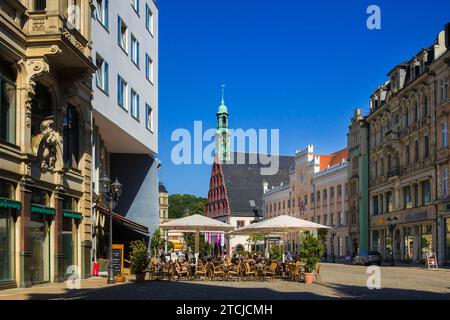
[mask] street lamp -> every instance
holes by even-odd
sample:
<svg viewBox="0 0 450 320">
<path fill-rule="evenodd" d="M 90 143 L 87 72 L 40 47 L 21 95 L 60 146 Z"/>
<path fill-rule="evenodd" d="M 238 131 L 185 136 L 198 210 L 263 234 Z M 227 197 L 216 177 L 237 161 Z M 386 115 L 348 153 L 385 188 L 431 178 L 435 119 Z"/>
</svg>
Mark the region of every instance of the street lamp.
<svg viewBox="0 0 450 320">
<path fill-rule="evenodd" d="M 100 192 L 103 196 L 108 205 L 110 222 L 109 220 L 110 227 L 109 238 L 109 258 L 108 279 L 107 284 L 113 284 L 115 283 L 113 271 L 112 260 L 112 242 L 113 244 L 112 235 L 112 220 L 113 210 L 116 206 L 118 202 L 119 197 L 121 196 L 122 190 L 122 186 L 117 179 L 112 183 L 110 179 L 105 175 L 99 179 L 100 188 Z"/>
<path fill-rule="evenodd" d="M 332 262 L 333 263 L 335 263 L 335 259 L 334 246 L 334 240 L 336 235 L 336 231 L 332 230 L 330 234 L 331 234 L 332 241 L 331 246 Z"/>
<path fill-rule="evenodd" d="M 390 237 L 391 235 L 392 247 L 391 253 L 392 255 L 391 266 L 394 266 L 395 262 L 394 264 L 394 233 L 398 224 L 398 219 L 395 215 L 394 217 L 388 217 L 387 220 L 389 227 Z"/>
</svg>

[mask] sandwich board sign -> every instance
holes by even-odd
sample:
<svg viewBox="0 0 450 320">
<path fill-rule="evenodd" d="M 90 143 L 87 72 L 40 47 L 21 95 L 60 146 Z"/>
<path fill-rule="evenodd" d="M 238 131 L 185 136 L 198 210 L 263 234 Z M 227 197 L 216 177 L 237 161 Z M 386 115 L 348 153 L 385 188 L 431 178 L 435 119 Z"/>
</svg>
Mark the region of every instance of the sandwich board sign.
<svg viewBox="0 0 450 320">
<path fill-rule="evenodd" d="M 429 269 L 433 267 L 437 269 L 438 269 L 438 267 L 437 258 L 435 253 L 427 253 L 427 257 L 426 260 L 428 268 Z"/>
</svg>

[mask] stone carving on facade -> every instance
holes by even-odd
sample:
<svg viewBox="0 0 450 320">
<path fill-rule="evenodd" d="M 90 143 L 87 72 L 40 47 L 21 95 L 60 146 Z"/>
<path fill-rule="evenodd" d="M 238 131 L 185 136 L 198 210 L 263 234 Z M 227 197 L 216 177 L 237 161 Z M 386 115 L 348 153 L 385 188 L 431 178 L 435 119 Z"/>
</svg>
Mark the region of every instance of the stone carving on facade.
<svg viewBox="0 0 450 320">
<path fill-rule="evenodd" d="M 40 128 L 41 132 L 36 138 L 34 148 L 37 149 L 37 155 L 40 162 L 40 168 L 42 173 L 46 173 L 48 172 L 53 173 L 57 171 L 57 167 L 58 157 L 62 143 L 62 139 L 59 133 L 54 130 L 54 122 L 52 118 L 48 118 L 42 121 Z"/>
<path fill-rule="evenodd" d="M 31 23 L 33 32 L 44 32 L 45 30 L 46 17 L 44 16 L 36 16 L 38 17 L 33 17 Z"/>
<path fill-rule="evenodd" d="M 27 84 L 25 102 L 25 113 L 26 117 L 25 122 L 28 129 L 31 125 L 32 103 L 35 93 L 36 81 L 35 83 L 36 78 L 46 73 L 49 73 L 49 65 L 43 60 L 32 60 L 26 62 L 26 68 L 28 77 Z"/>
</svg>

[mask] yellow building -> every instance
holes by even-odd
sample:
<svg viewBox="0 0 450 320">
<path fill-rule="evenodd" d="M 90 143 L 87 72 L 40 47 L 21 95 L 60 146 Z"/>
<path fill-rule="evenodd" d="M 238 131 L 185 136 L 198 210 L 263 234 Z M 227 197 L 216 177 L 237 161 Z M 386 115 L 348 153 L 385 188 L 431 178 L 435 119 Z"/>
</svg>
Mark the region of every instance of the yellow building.
<svg viewBox="0 0 450 320">
<path fill-rule="evenodd" d="M 91 51 L 91 5 L 89 0 L 77 0 L 79 10 L 72 10 L 72 1 L 52 0 L 34 1 L 1 0 L 0 5 L 0 207 L 0 287 L 20 286 L 25 287 L 44 282 L 59 282 L 79 268 L 82 278 L 91 275 L 91 141 L 91 74 L 96 69 L 90 59 Z"/>
</svg>

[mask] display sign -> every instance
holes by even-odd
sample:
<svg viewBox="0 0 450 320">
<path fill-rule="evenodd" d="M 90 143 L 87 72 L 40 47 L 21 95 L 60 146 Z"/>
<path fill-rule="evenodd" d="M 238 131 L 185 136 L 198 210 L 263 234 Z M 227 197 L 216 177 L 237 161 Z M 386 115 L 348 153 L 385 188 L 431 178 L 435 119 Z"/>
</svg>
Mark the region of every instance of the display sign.
<svg viewBox="0 0 450 320">
<path fill-rule="evenodd" d="M 123 273 L 124 253 L 124 245 L 120 245 L 116 244 L 112 246 L 112 261 L 113 275 L 115 276 L 124 274 Z"/>
<path fill-rule="evenodd" d="M 434 253 L 427 253 L 427 264 L 428 268 L 429 268 L 433 267 L 438 268 L 438 264 L 436 254 Z"/>
</svg>

